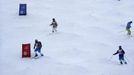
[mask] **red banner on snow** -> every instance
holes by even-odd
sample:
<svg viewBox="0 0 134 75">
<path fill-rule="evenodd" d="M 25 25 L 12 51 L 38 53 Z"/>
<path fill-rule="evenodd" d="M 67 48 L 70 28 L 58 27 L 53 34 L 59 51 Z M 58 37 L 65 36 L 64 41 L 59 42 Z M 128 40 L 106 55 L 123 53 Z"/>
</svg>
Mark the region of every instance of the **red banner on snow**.
<svg viewBox="0 0 134 75">
<path fill-rule="evenodd" d="M 31 57 L 31 53 L 30 48 L 31 50 L 30 45 L 31 44 L 22 44 L 22 58 L 27 57 Z"/>
</svg>

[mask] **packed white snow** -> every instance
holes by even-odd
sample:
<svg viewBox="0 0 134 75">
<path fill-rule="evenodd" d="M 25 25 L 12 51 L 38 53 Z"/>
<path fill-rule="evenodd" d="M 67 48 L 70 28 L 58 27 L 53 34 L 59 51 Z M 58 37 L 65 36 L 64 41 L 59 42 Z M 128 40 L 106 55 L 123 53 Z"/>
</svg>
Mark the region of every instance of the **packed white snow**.
<svg viewBox="0 0 134 75">
<path fill-rule="evenodd" d="M 127 33 L 125 29 L 126 25 L 128 21 L 134 21 L 134 4 L 133 0 L 120 0 L 122 1 L 114 0 L 0 0 L 0 40 L 0 53 L 1 51 L 0 58 L 0 75 L 134 75 L 134 37 L 127 36 Z M 31 52 L 34 57 L 34 51 L 33 46 L 35 38 L 41 41 L 43 45 L 42 52 L 45 56 L 38 59 L 22 58 L 22 44 L 31 43 Z M 112 56 L 118 49 L 119 44 L 122 46 L 126 53 L 125 58 L 128 63 L 127 65 L 120 65 L 118 58 L 118 55 Z M 19 16 L 19 3 L 27 3 L 27 16 Z M 58 24 L 58 32 L 54 33 L 51 33 L 51 27 L 49 26 L 53 18 L 55 18 Z M 132 36 L 134 36 L 134 23 L 132 23 Z"/>
</svg>

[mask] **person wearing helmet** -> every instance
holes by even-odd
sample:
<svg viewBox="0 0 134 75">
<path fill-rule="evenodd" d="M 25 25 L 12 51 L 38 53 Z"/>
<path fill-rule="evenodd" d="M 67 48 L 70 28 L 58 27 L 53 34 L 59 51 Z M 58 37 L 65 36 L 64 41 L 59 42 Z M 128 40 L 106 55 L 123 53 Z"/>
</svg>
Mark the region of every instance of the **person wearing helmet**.
<svg viewBox="0 0 134 75">
<path fill-rule="evenodd" d="M 52 23 L 49 25 L 52 26 L 52 32 L 56 32 L 57 31 L 57 27 L 58 25 L 55 19 L 55 18 L 52 19 Z"/>
<path fill-rule="evenodd" d="M 124 64 L 122 63 L 126 64 L 127 64 L 127 63 L 124 58 L 125 51 L 122 49 L 122 46 L 119 46 L 119 48 L 116 53 L 112 54 L 114 55 L 119 54 L 119 58 L 120 64 Z"/>
<path fill-rule="evenodd" d="M 36 39 L 35 42 L 34 47 L 35 57 L 39 56 L 38 55 L 39 52 L 42 57 L 44 55 L 41 53 L 42 43 Z"/>
<path fill-rule="evenodd" d="M 130 31 L 132 21 L 131 21 L 127 23 L 126 29 L 128 33 L 126 34 L 131 35 L 131 29 Z"/>
</svg>

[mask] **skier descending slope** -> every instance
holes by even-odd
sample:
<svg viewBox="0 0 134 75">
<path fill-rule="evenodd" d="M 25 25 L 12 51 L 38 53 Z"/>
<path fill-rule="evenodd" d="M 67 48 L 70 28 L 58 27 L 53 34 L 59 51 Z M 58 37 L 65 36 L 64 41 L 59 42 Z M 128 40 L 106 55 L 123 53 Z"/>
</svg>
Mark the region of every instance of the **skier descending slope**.
<svg viewBox="0 0 134 75">
<path fill-rule="evenodd" d="M 132 21 L 131 21 L 127 23 L 126 29 L 128 33 L 126 34 L 131 35 L 131 29 L 130 31 Z"/>
<path fill-rule="evenodd" d="M 45 56 L 41 53 L 42 43 L 36 39 L 35 42 L 34 47 L 35 57 L 39 56 L 38 55 L 39 52 L 41 56 Z"/>
<path fill-rule="evenodd" d="M 124 64 L 122 63 L 126 64 L 127 64 L 127 63 L 124 58 L 125 51 L 122 49 L 122 46 L 119 46 L 119 50 L 117 50 L 117 52 L 112 55 L 114 55 L 119 54 L 119 58 L 120 64 Z"/>
<path fill-rule="evenodd" d="M 55 19 L 55 18 L 52 19 L 52 23 L 49 25 L 52 26 L 52 32 L 56 32 L 57 31 L 57 27 L 58 25 Z"/>
</svg>

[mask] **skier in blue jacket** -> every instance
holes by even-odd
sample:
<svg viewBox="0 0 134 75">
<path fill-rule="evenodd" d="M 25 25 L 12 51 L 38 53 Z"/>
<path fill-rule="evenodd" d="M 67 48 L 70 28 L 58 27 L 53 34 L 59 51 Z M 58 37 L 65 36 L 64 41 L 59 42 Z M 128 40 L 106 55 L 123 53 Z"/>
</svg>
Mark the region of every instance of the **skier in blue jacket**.
<svg viewBox="0 0 134 75">
<path fill-rule="evenodd" d="M 126 29 L 128 33 L 126 34 L 131 35 L 131 29 L 130 31 L 132 21 L 131 21 L 127 23 Z"/>
<path fill-rule="evenodd" d="M 122 49 L 122 46 L 119 46 L 119 50 L 117 50 L 117 52 L 112 55 L 114 55 L 119 54 L 119 58 L 120 64 L 123 64 L 124 61 L 124 64 L 128 64 L 127 63 L 124 58 L 125 51 Z"/>
<path fill-rule="evenodd" d="M 35 51 L 34 49 L 35 55 L 36 58 L 38 56 L 37 52 L 40 53 L 41 56 L 43 56 L 42 52 L 41 54 L 42 43 L 36 39 L 35 42 L 34 47 Z"/>
</svg>

